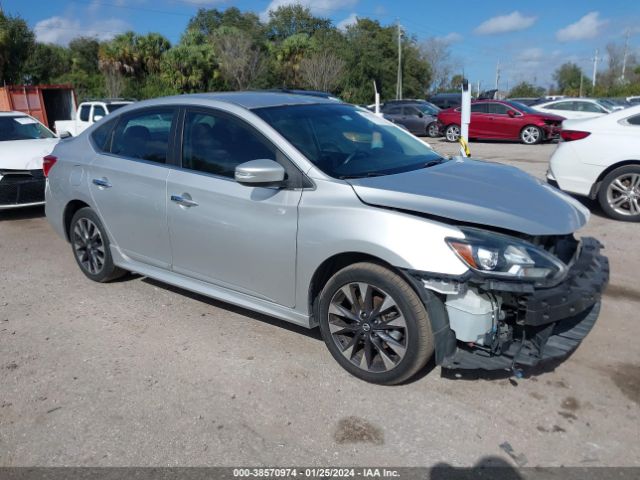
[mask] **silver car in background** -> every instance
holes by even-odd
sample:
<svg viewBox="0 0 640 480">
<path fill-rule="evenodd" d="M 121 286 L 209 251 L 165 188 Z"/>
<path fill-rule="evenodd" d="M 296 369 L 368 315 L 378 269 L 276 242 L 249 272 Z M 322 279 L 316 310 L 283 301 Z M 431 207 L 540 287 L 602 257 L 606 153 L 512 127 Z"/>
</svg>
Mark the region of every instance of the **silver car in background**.
<svg viewBox="0 0 640 480">
<path fill-rule="evenodd" d="M 434 355 L 436 364 L 449 368 L 519 369 L 564 357 L 576 348 L 598 317 L 601 293 L 608 280 L 608 265 L 596 239 L 576 239 L 572 234 L 586 223 L 589 212 L 575 200 L 513 167 L 467 159 L 446 159 L 402 129 L 362 108 L 308 96 L 266 92 L 183 95 L 141 102 L 122 109 L 75 138 L 63 140 L 45 160 L 47 218 L 55 230 L 70 243 L 77 264 L 88 278 L 102 283 L 131 271 L 310 328 L 319 326 L 328 349 L 343 368 L 367 381 L 391 385 L 412 378 Z"/>
</svg>

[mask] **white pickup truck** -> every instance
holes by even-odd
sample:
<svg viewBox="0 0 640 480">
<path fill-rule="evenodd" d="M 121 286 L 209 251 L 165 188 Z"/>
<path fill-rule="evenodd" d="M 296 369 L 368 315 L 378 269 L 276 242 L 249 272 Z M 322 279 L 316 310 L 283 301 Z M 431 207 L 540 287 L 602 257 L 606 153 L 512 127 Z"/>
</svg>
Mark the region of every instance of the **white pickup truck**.
<svg viewBox="0 0 640 480">
<path fill-rule="evenodd" d="M 63 136 L 65 131 L 72 136 L 76 136 L 93 124 L 115 110 L 134 102 L 126 100 L 114 100 L 89 101 L 81 103 L 76 113 L 76 118 L 72 120 L 60 120 L 55 122 L 55 130 L 58 136 Z"/>
</svg>

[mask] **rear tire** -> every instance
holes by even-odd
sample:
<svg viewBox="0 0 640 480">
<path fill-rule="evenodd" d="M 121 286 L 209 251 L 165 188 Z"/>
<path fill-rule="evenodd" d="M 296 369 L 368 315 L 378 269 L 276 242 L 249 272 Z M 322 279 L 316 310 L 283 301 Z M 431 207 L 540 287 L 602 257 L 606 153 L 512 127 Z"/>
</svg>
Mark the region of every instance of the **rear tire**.
<svg viewBox="0 0 640 480">
<path fill-rule="evenodd" d="M 432 122 L 427 126 L 426 133 L 428 137 L 433 138 L 439 137 L 440 135 L 438 124 L 436 122 Z"/>
<path fill-rule="evenodd" d="M 78 210 L 72 218 L 69 229 L 69 237 L 75 259 L 82 272 L 91 280 L 103 283 L 124 276 L 127 272 L 114 265 L 110 250 L 110 242 L 105 229 L 96 213 L 89 206 Z"/>
<path fill-rule="evenodd" d="M 400 383 L 412 377 L 426 365 L 434 350 L 434 343 L 430 320 L 424 305 L 416 293 L 404 279 L 389 269 L 377 264 L 363 262 L 354 264 L 339 271 L 327 282 L 315 303 L 315 312 L 325 344 L 337 362 L 347 371 L 357 377 L 368 382 L 389 385 Z"/>
<path fill-rule="evenodd" d="M 618 168 L 614 170 L 604 177 L 598 192 L 598 200 L 604 212 L 610 217 L 617 220 L 632 222 L 640 222 L 640 166 L 636 165 L 629 165 Z"/>
<path fill-rule="evenodd" d="M 460 128 L 459 126 L 455 124 L 451 124 L 446 127 L 445 132 L 445 136 L 446 140 L 453 143 L 458 141 L 460 137 Z"/>
</svg>

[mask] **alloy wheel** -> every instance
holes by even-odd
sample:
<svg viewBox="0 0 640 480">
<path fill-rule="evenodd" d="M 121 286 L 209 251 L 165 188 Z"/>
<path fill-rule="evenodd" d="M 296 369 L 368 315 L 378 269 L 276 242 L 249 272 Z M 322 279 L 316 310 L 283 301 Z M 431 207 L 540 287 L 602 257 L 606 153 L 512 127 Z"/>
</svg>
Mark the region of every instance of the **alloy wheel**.
<svg viewBox="0 0 640 480">
<path fill-rule="evenodd" d="M 446 139 L 451 142 L 457 142 L 460 136 L 460 131 L 459 127 L 453 125 L 446 128 Z"/>
<path fill-rule="evenodd" d="M 75 225 L 73 231 L 73 245 L 75 254 L 79 262 L 83 267 L 87 271 L 93 275 L 100 273 L 104 267 L 105 259 L 105 248 L 101 232 L 94 222 L 87 218 L 83 217 L 78 220 Z"/>
<path fill-rule="evenodd" d="M 633 216 L 640 215 L 640 174 L 636 173 L 625 173 L 614 179 L 607 187 L 607 202 L 614 211 L 622 215 L 629 216 Z"/>
<path fill-rule="evenodd" d="M 536 127 L 530 126 L 525 128 L 522 132 L 522 139 L 525 144 L 534 144 L 538 142 L 540 138 L 540 130 Z"/>
<path fill-rule="evenodd" d="M 427 131 L 428 136 L 434 138 L 432 137 L 437 137 L 439 133 L 438 125 L 434 122 L 434 123 L 429 124 Z"/>
<path fill-rule="evenodd" d="M 373 285 L 362 282 L 346 284 L 336 291 L 331 300 L 328 312 L 328 324 L 332 339 L 344 356 L 353 364 L 364 371 L 377 373 L 390 371 L 400 363 L 406 354 L 408 343 L 408 332 L 406 320 L 396 302 L 389 294 Z"/>
</svg>

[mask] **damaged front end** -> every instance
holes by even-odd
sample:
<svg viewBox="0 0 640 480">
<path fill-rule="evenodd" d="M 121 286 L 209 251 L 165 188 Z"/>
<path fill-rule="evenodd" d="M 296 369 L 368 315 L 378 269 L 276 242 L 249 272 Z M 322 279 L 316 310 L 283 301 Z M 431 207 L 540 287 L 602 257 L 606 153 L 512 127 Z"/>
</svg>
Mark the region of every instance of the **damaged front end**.
<svg viewBox="0 0 640 480">
<path fill-rule="evenodd" d="M 516 241 L 505 247 L 483 247 L 487 242 L 474 242 L 475 228 L 464 233 L 472 241 L 455 243 L 451 246 L 470 267 L 470 271 L 461 277 L 431 275 L 420 272 L 407 272 L 417 288 L 421 290 L 432 320 L 436 347 L 436 363 L 445 368 L 454 369 L 512 370 L 519 374 L 521 368 L 533 367 L 549 360 L 561 360 L 574 351 L 593 326 L 599 314 L 601 297 L 609 278 L 608 259 L 599 252 L 603 246 L 594 238 L 583 238 L 578 242 L 570 235 L 521 238 L 505 237 Z"/>
</svg>

